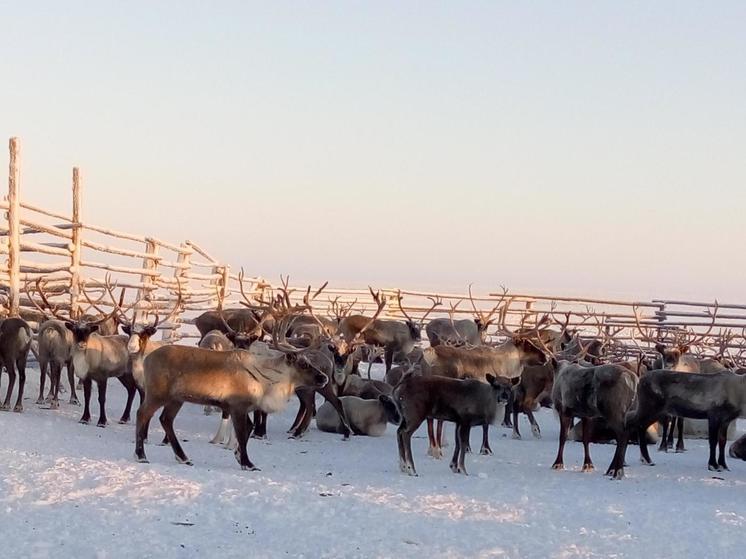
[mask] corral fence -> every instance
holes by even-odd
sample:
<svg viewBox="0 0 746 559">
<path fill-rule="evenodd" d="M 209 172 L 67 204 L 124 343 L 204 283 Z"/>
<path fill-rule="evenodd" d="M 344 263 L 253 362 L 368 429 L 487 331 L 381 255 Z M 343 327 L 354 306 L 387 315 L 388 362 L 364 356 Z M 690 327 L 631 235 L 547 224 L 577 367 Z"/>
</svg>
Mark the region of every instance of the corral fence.
<svg viewBox="0 0 746 559">
<path fill-rule="evenodd" d="M 198 337 L 191 321 L 197 314 L 216 307 L 218 293 L 224 294 L 224 308 L 236 307 L 242 298 L 239 281 L 241 275 L 193 241 L 167 242 L 154 237 L 117 231 L 94 224 L 85 217 L 83 201 L 83 178 L 79 169 L 74 166 L 68 186 L 73 194 L 69 215 L 26 202 L 21 193 L 21 146 L 17 137 L 9 140 L 8 194 L 0 204 L 6 221 L 0 224 L 0 290 L 5 296 L 4 315 L 25 317 L 35 328 L 41 318 L 30 297 L 40 304 L 33 289 L 25 289 L 42 277 L 51 302 L 59 311 L 76 316 L 90 309 L 83 290 L 101 307 L 111 307 L 113 303 L 103 294 L 107 279 L 118 287 L 129 289 L 128 303 L 134 303 L 135 321 L 144 321 L 149 314 L 167 315 L 174 306 L 180 290 L 182 305 L 172 321 L 158 325 L 164 339 L 174 341 Z M 638 323 L 650 333 L 663 337 L 710 332 L 694 350 L 707 355 L 723 354 L 739 359 L 746 350 L 746 305 L 725 302 L 658 299 L 647 301 L 622 300 L 511 293 L 502 301 L 511 300 L 505 323 L 509 327 L 531 326 L 548 312 L 562 321 L 564 313 L 571 312 L 569 326 L 594 335 L 600 330 L 613 333 L 617 350 L 634 352 L 651 347 L 651 342 L 641 339 Z M 422 318 L 436 300 L 439 304 L 428 317 L 472 318 L 476 309 L 487 314 L 505 294 L 497 290 L 483 294 L 427 292 L 387 287 L 373 286 L 388 298 L 382 317 L 403 318 L 403 312 L 414 318 Z M 316 301 L 317 312 L 325 312 L 332 301 L 363 313 L 375 308 L 368 289 L 346 289 L 328 285 Z M 242 278 L 245 296 L 270 298 L 278 288 L 261 277 L 248 275 Z M 292 300 L 300 301 L 307 286 L 297 285 L 290 288 Z M 497 335 L 494 325 L 489 334 Z"/>
</svg>

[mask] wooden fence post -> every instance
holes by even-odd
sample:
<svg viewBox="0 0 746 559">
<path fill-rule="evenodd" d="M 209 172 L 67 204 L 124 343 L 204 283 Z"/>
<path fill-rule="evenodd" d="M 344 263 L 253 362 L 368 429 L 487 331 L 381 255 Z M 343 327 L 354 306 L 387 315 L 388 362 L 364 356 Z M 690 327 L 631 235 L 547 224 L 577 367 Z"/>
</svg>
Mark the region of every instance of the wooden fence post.
<svg viewBox="0 0 746 559">
<path fill-rule="evenodd" d="M 185 243 L 181 243 L 180 248 L 182 249 L 179 253 L 177 259 L 177 263 L 183 266 L 174 269 L 174 276 L 179 284 L 177 287 L 182 289 L 182 310 L 186 303 L 183 291 L 188 289 L 189 283 L 187 275 L 191 267 L 191 255 L 193 251 L 189 245 Z M 162 340 L 172 342 L 177 341 L 180 337 L 178 331 L 180 327 L 183 310 L 173 318 L 174 324 L 162 333 Z"/>
<path fill-rule="evenodd" d="M 12 137 L 9 141 L 9 152 L 8 205 L 8 262 L 9 284 L 9 317 L 19 316 L 20 304 L 20 185 L 20 143 L 18 138 Z"/>
<path fill-rule="evenodd" d="M 73 167 L 72 174 L 73 199 L 72 218 L 72 231 L 71 264 L 70 268 L 71 276 L 70 299 L 70 317 L 77 318 L 82 314 L 81 303 L 81 265 L 82 236 L 81 213 L 82 198 L 79 167 Z"/>
<path fill-rule="evenodd" d="M 158 264 L 157 260 L 158 246 L 154 240 L 150 238 L 146 238 L 146 244 L 145 251 L 148 256 L 143 258 L 143 269 L 150 271 L 155 270 Z M 145 274 L 140 276 L 143 287 L 138 291 L 137 298 L 140 301 L 145 300 L 150 301 L 151 295 L 151 289 L 146 288 L 155 283 L 154 275 Z M 144 309 L 139 304 L 135 309 L 133 320 L 133 325 L 143 321 L 144 317 L 148 314 L 148 309 Z"/>
</svg>

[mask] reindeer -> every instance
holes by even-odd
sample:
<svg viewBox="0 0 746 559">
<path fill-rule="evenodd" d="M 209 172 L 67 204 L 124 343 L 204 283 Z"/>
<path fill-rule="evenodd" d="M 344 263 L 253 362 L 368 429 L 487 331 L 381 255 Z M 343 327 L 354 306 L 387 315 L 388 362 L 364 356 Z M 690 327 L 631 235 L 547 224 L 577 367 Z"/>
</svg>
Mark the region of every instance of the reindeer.
<svg viewBox="0 0 746 559">
<path fill-rule="evenodd" d="M 540 365 L 546 363 L 546 354 L 530 339 L 541 336 L 542 325 L 547 321 L 542 320 L 532 330 L 524 329 L 520 334 L 509 329 L 505 323 L 508 310 L 512 301 L 512 297 L 499 311 L 499 332 L 507 337 L 507 341 L 497 346 L 456 347 L 441 345 L 425 350 L 425 358 L 430 370 L 430 374 L 452 378 L 470 378 L 485 381 L 487 373 L 505 379 L 519 379 L 525 366 Z M 428 454 L 436 458 L 442 458 L 442 421 L 438 423 L 436 433 L 432 418 L 428 418 L 429 449 Z M 484 425 L 482 446 L 479 454 L 492 454 L 489 442 L 489 425 Z M 503 297 L 507 294 L 505 290 Z"/>
<path fill-rule="evenodd" d="M 551 468 L 557 470 L 564 469 L 563 452 L 571 422 L 574 417 L 581 418 L 583 430 L 584 462 L 582 472 L 592 472 L 594 468 L 589 452 L 590 436 L 590 420 L 599 417 L 603 418 L 614 432 L 617 443 L 616 452 L 605 474 L 619 480 L 623 477 L 624 458 L 628 441 L 628 434 L 625 425 L 625 418 L 634 401 L 637 384 L 637 376 L 624 366 L 612 364 L 588 367 L 562 360 L 556 366 L 556 372 L 552 394 L 553 403 L 560 419 L 559 447 L 556 459 Z"/>
<path fill-rule="evenodd" d="M 411 450 L 411 437 L 426 418 L 433 418 L 456 423 L 456 443 L 450 467 L 453 472 L 466 474 L 465 463 L 465 454 L 471 426 L 488 425 L 495 420 L 498 404 L 506 402 L 510 394 L 510 382 L 487 373 L 485 382 L 471 379 L 464 380 L 434 376 L 407 375 L 394 389 L 393 396 L 401 416 L 401 422 L 397 432 L 400 467 L 402 471 L 413 476 L 417 476 Z"/>
<path fill-rule="evenodd" d="M 725 449 L 728 427 L 733 420 L 746 415 L 746 377 L 730 372 L 725 372 L 710 374 L 678 372 L 660 369 L 649 372 L 641 378 L 637 394 L 637 408 L 627 416 L 627 424 L 641 433 L 653 422 L 662 420 L 668 415 L 708 420 L 710 454 L 707 468 L 712 471 L 728 470 L 725 458 Z M 640 445 L 641 462 L 648 465 L 653 465 L 643 436 Z M 716 447 L 720 448 L 716 459 Z"/>
<path fill-rule="evenodd" d="M 387 373 L 391 368 L 395 355 L 406 355 L 412 350 L 417 342 L 421 341 L 421 328 L 427 316 L 438 306 L 442 304 L 438 298 L 430 298 L 433 304 L 420 321 L 413 320 L 406 312 L 401 304 L 402 297 L 400 292 L 397 297 L 400 309 L 406 320 L 402 322 L 397 320 L 377 319 L 369 326 L 369 318 L 362 315 L 353 315 L 343 318 L 339 325 L 339 332 L 344 340 L 348 342 L 357 337 L 359 333 L 363 332 L 363 339 L 365 343 L 383 347 L 385 366 Z"/>
<path fill-rule="evenodd" d="M 382 436 L 385 432 L 387 424 L 390 423 L 398 426 L 401 420 L 400 414 L 396 405 L 389 395 L 381 394 L 377 398 L 367 399 L 355 396 L 343 396 L 339 398 L 352 428 L 356 434 L 375 437 Z M 339 415 L 329 402 L 325 402 L 319 409 L 316 416 L 316 427 L 321 431 L 333 433 L 344 433 L 345 427 L 340 420 Z"/>
<path fill-rule="evenodd" d="M 16 369 L 18 374 L 18 395 L 13 411 L 22 413 L 23 409 L 22 403 L 26 377 L 25 372 L 27 356 L 31 345 L 32 337 L 31 330 L 27 322 L 19 317 L 12 317 L 0 320 L 0 357 L 9 377 L 9 383 L 4 402 L 0 406 L 0 410 L 6 411 L 10 409 L 10 402 L 16 378 Z M 2 375 L 2 369 L 0 369 L 0 379 Z"/>
<path fill-rule="evenodd" d="M 144 362 L 145 398 L 137 413 L 135 456 L 139 462 L 147 462 L 144 446 L 150 420 L 159 408 L 164 407 L 160 420 L 178 462 L 191 465 L 176 436 L 173 427 L 174 419 L 185 402 L 218 406 L 231 417 L 238 444 L 235 454 L 242 470 L 258 470 L 248 457 L 246 446 L 253 427 L 249 412 L 256 410 L 272 413 L 282 410 L 296 386 L 305 385 L 321 388 L 327 384 L 329 378 L 311 363 L 306 355 L 298 354 L 295 348 L 277 343 L 276 330 L 273 334 L 276 351 L 259 355 L 240 349 L 227 352 L 217 352 L 200 348 L 173 345 L 159 348 L 146 357 Z"/>
<path fill-rule="evenodd" d="M 733 458 L 739 458 L 746 461 L 746 435 L 742 435 L 739 439 L 732 443 L 729 449 L 729 455 Z"/>
<path fill-rule="evenodd" d="M 716 300 L 713 311 L 706 311 L 711 318 L 708 329 L 703 334 L 697 335 L 692 333 L 682 334 L 677 334 L 670 345 L 662 343 L 660 339 L 652 336 L 649 331 L 642 326 L 637 308 L 633 308 L 636 326 L 642 340 L 654 344 L 655 350 L 661 355 L 657 361 L 657 368 L 686 373 L 714 373 L 726 369 L 722 365 L 707 362 L 703 367 L 702 361 L 689 353 L 691 348 L 705 340 L 712 330 L 716 321 L 718 310 L 718 305 Z M 678 428 L 678 434 L 675 452 L 680 453 L 685 451 L 684 436 L 684 417 L 665 417 L 660 420 L 662 430 L 659 451 L 666 452 L 673 447 L 674 428 Z"/>
<path fill-rule="evenodd" d="M 431 348 L 442 344 L 476 346 L 482 344 L 487 330 L 492 324 L 502 301 L 502 297 L 490 311 L 486 313 L 479 311 L 473 298 L 470 284 L 468 289 L 469 297 L 474 313 L 474 319 L 467 319 L 455 320 L 454 315 L 461 300 L 455 304 L 450 303 L 449 318 L 433 318 L 427 325 L 425 329 Z"/>
<path fill-rule="evenodd" d="M 100 324 L 116 316 L 124 301 L 125 289 L 121 290 L 119 302 L 111 313 L 101 319 L 91 322 L 80 320 L 74 321 L 59 314 L 49 301 L 44 291 L 44 283 L 41 278 L 36 283 L 36 290 L 45 306 L 57 319 L 62 321 L 73 336 L 73 343 L 71 355 L 75 375 L 84 381 L 84 410 L 79 423 L 90 423 L 90 401 L 93 380 L 97 383 L 100 414 L 97 425 L 104 428 L 107 423 L 105 408 L 107 383 L 109 378 L 116 377 L 127 390 L 127 402 L 119 423 L 129 422 L 132 404 L 136 391 L 136 384 L 130 369 L 129 354 L 127 348 L 128 338 L 122 335 L 102 336 L 97 333 Z"/>
</svg>

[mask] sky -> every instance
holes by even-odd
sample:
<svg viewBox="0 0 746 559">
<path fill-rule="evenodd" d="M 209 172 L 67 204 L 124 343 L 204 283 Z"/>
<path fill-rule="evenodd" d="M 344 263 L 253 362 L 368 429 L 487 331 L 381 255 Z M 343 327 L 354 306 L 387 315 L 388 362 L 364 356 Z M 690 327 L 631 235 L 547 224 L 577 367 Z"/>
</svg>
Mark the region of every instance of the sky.
<svg viewBox="0 0 746 559">
<path fill-rule="evenodd" d="M 333 285 L 460 289 L 472 281 L 481 293 L 505 284 L 513 291 L 641 297 L 682 297 L 743 303 L 746 188 L 746 3 L 740 2 L 251 2 L 0 2 L 0 138 L 21 137 L 23 199 L 51 209 L 70 211 L 70 167 L 80 165 L 84 180 L 84 221 L 177 242 L 191 238 L 234 267 L 273 279 L 283 272 L 300 281 L 331 280 Z"/>
</svg>

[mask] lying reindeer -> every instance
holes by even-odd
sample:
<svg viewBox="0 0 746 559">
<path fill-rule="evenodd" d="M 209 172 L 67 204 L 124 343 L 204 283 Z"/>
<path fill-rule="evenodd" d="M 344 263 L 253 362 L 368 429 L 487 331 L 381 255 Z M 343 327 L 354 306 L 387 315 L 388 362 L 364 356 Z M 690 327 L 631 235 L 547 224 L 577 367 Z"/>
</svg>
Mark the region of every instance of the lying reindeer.
<svg viewBox="0 0 746 559">
<path fill-rule="evenodd" d="M 366 399 L 355 396 L 343 396 L 339 398 L 351 427 L 356 434 L 375 437 L 382 436 L 385 432 L 387 424 L 390 423 L 398 426 L 401 420 L 398 408 L 389 395 L 382 394 L 376 399 Z M 321 431 L 333 433 L 344 433 L 344 426 L 340 420 L 339 415 L 329 402 L 325 402 L 319 409 L 316 416 L 316 427 Z"/>
<path fill-rule="evenodd" d="M 662 420 L 668 415 L 708 420 L 710 454 L 707 468 L 712 471 L 728 470 L 725 458 L 725 449 L 728 425 L 735 419 L 746 416 L 746 377 L 729 372 L 711 374 L 685 373 L 663 370 L 653 370 L 642 376 L 637 393 L 637 408 L 627 416 L 627 424 L 641 433 L 653 422 Z M 653 465 L 643 436 L 641 437 L 640 450 L 642 463 Z M 716 459 L 716 447 L 720 448 Z"/>
<path fill-rule="evenodd" d="M 456 443 L 450 467 L 453 472 L 466 474 L 464 460 L 471 427 L 493 423 L 497 414 L 498 404 L 506 402 L 510 395 L 510 382 L 487 373 L 485 382 L 470 379 L 460 380 L 436 376 L 420 376 L 411 374 L 404 377 L 394 390 L 393 397 L 401 416 L 401 422 L 397 432 L 400 466 L 402 471 L 413 476 L 417 475 L 412 455 L 411 444 L 411 436 L 428 417 L 456 423 Z"/>
</svg>

